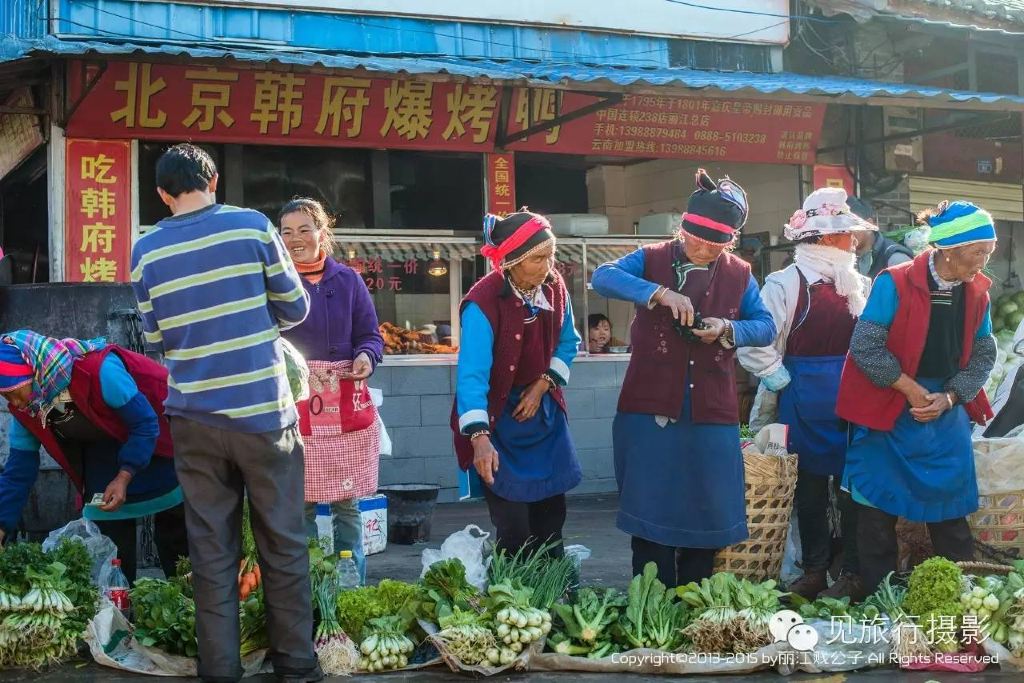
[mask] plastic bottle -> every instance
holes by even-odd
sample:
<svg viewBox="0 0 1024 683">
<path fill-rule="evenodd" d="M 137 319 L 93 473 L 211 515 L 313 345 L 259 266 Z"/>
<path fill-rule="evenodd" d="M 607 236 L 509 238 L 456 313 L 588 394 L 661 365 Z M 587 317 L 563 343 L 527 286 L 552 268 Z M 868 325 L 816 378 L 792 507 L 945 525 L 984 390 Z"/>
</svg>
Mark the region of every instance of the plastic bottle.
<svg viewBox="0 0 1024 683">
<path fill-rule="evenodd" d="M 360 577 L 357 567 L 354 561 L 352 551 L 347 550 L 339 551 L 338 560 L 335 569 L 338 590 L 344 591 L 360 587 L 361 584 Z"/>
<path fill-rule="evenodd" d="M 105 596 L 128 618 L 130 609 L 129 586 L 128 582 L 121 568 L 121 560 L 116 558 L 111 561 L 112 569 L 104 589 Z"/>
<path fill-rule="evenodd" d="M 329 504 L 318 503 L 316 506 L 316 515 L 315 520 L 318 538 L 328 554 L 334 553 L 333 542 L 333 517 Z"/>
</svg>

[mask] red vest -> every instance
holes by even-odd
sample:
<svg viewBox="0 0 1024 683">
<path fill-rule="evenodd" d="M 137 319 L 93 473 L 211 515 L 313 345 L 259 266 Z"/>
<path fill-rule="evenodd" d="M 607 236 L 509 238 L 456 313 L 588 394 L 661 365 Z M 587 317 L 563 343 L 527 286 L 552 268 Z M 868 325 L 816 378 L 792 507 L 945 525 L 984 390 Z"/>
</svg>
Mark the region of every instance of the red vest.
<svg viewBox="0 0 1024 683">
<path fill-rule="evenodd" d="M 887 270 L 894 282 L 900 303 L 888 333 L 887 348 L 897 359 L 903 372 L 910 377 L 915 377 L 925 345 L 930 319 L 931 306 L 928 277 L 929 265 L 929 252 L 925 251 L 910 262 L 900 264 Z M 880 431 L 891 431 L 907 402 L 904 395 L 891 387 L 879 387 L 871 382 L 848 354 L 843 370 L 836 411 L 840 417 L 852 423 Z M 974 340 L 989 303 L 988 291 L 991 282 L 984 274 L 978 274 L 972 282 L 964 283 L 965 309 L 962 353 L 959 367 L 965 368 L 971 356 Z M 964 406 L 973 422 L 984 424 L 994 415 L 983 389 L 977 397 Z"/>
<path fill-rule="evenodd" d="M 102 349 L 87 354 L 76 360 L 73 367 L 69 392 L 77 410 L 93 424 L 109 435 L 113 439 L 122 443 L 127 440 L 129 431 L 115 411 L 103 401 L 100 380 L 100 368 L 108 353 L 116 353 L 137 385 L 140 392 L 146 397 L 159 419 L 160 431 L 156 446 L 155 455 L 173 458 L 173 449 L 168 422 L 163 408 L 168 392 L 167 384 L 168 372 L 163 366 L 145 356 L 114 345 L 108 345 Z M 12 415 L 36 437 L 81 491 L 83 484 L 80 474 L 70 463 L 52 430 L 43 427 L 39 418 L 24 411 L 13 411 Z"/>
<path fill-rule="evenodd" d="M 494 334 L 493 362 L 490 375 L 487 410 L 491 429 L 503 413 L 514 382 L 515 368 L 521 359 L 524 322 L 523 301 L 512 292 L 505 292 L 506 282 L 502 271 L 492 271 L 473 286 L 461 303 L 460 311 L 470 302 L 477 304 L 488 319 Z M 554 311 L 540 311 L 537 322 L 542 325 L 543 339 L 544 367 L 549 367 L 560 337 L 568 299 L 568 294 L 563 279 L 554 271 L 550 280 L 543 285 L 543 291 Z M 473 463 L 473 449 L 470 440 L 459 430 L 457 404 L 452 411 L 451 425 L 454 435 L 454 444 L 460 468 L 466 471 Z M 564 412 L 566 408 L 562 390 L 556 387 L 551 394 Z M 472 343 L 471 339 L 462 343 Z"/>
<path fill-rule="evenodd" d="M 651 414 L 675 418 L 681 414 L 687 383 L 691 386 L 691 412 L 693 423 L 735 424 L 739 421 L 735 371 L 735 349 L 726 349 L 718 343 L 689 342 L 675 331 L 670 310 L 662 305 L 652 308 L 637 306 L 631 329 L 632 353 L 618 404 L 619 412 Z M 709 276 L 702 279 L 689 277 L 681 292 L 694 302 L 694 307 L 702 316 L 736 319 L 750 278 L 750 264 L 726 251 L 713 264 Z M 673 262 L 682 255 L 682 245 L 677 239 L 644 247 L 645 266 L 644 279 L 672 289 L 677 285 Z"/>
</svg>

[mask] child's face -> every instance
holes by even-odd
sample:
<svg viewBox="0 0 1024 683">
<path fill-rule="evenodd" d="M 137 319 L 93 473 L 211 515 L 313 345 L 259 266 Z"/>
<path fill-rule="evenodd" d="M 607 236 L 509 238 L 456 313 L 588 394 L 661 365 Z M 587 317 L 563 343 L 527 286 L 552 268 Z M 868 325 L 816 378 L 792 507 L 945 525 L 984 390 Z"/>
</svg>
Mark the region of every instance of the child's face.
<svg viewBox="0 0 1024 683">
<path fill-rule="evenodd" d="M 589 340 L 591 345 L 602 349 L 611 340 L 611 325 L 606 321 L 601 321 L 589 330 Z"/>
</svg>

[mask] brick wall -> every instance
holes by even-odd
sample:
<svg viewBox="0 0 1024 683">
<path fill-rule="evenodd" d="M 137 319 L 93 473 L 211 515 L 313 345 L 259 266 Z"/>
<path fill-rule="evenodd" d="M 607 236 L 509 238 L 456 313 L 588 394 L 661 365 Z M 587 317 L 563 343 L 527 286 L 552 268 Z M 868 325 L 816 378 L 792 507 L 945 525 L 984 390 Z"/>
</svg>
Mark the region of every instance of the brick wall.
<svg viewBox="0 0 1024 683">
<path fill-rule="evenodd" d="M 379 367 L 370 382 L 371 386 L 381 389 L 384 395 L 381 416 L 392 442 L 392 455 L 380 458 L 380 484 L 419 483 L 435 483 L 441 486 L 440 502 L 450 502 L 458 499 L 458 472 L 449 424 L 457 369 L 452 365 L 410 366 L 396 363 Z M 615 491 L 611 443 L 611 428 L 619 391 L 626 367 L 626 361 L 579 360 L 574 364 L 570 387 L 565 391 L 570 415 L 569 423 L 585 478 L 573 493 L 595 493 Z"/>
</svg>

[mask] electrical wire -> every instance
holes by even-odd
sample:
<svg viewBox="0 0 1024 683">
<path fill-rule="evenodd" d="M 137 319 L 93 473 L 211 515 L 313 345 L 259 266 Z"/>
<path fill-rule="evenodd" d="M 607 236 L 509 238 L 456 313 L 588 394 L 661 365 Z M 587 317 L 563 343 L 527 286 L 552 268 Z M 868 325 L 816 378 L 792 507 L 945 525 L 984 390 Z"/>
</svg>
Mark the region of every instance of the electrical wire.
<svg viewBox="0 0 1024 683">
<path fill-rule="evenodd" d="M 783 14 L 763 12 L 752 10 L 744 10 L 722 7 L 711 6 L 683 0 L 665 0 L 672 4 L 676 4 L 698 9 L 748 15 L 771 17 L 775 18 L 800 19 L 825 23 L 833 23 L 837 20 L 809 15 L 803 15 Z"/>
</svg>

